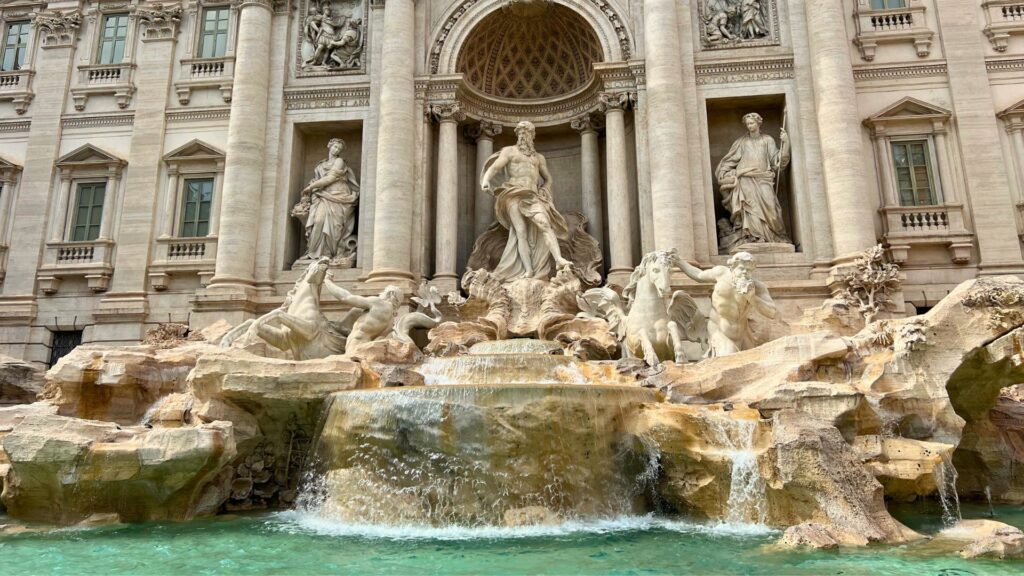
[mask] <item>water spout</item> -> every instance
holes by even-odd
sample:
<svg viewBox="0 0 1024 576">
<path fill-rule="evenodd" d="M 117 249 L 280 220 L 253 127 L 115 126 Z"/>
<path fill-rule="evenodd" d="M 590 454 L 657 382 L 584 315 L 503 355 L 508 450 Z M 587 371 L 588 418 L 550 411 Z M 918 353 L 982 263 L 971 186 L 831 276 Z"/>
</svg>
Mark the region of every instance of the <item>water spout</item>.
<svg viewBox="0 0 1024 576">
<path fill-rule="evenodd" d="M 941 462 L 935 467 L 936 481 L 940 502 L 943 512 L 942 516 L 944 525 L 953 526 L 962 519 L 957 487 L 958 472 L 953 464 L 951 455 L 944 452 L 941 456 Z"/>
</svg>

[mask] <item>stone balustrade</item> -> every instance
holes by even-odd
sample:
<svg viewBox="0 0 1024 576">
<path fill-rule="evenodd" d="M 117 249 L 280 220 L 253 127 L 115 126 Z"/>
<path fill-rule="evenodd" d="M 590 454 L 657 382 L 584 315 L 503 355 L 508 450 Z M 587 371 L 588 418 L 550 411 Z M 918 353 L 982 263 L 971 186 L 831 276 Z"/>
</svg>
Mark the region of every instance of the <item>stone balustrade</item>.
<svg viewBox="0 0 1024 576">
<path fill-rule="evenodd" d="M 169 286 L 170 278 L 176 275 L 198 275 L 202 286 L 207 285 L 212 277 L 215 269 L 217 249 L 217 236 L 207 236 L 205 237 L 162 237 L 157 239 L 157 249 L 148 273 L 152 289 L 163 290 Z"/>
<path fill-rule="evenodd" d="M 855 13 L 857 32 L 854 42 L 860 50 L 862 58 L 867 61 L 873 61 L 879 44 L 888 43 L 912 42 L 919 57 L 927 57 L 930 53 L 934 32 L 929 28 L 926 18 L 926 7 L 923 0 L 909 0 L 908 5 L 903 8 L 881 10 L 858 8 Z"/>
<path fill-rule="evenodd" d="M 882 208 L 886 227 L 885 241 L 890 245 L 889 251 L 895 261 L 900 264 L 906 261 L 913 246 L 932 245 L 942 245 L 948 249 L 953 262 L 960 264 L 968 263 L 973 245 L 973 235 L 967 231 L 964 223 L 963 206 L 959 204 L 943 204 L 930 206 L 890 206 Z"/>
<path fill-rule="evenodd" d="M 22 70 L 4 71 L 0 72 L 0 101 L 11 101 L 14 105 L 16 113 L 20 115 L 25 113 L 29 104 L 34 96 L 31 88 L 31 84 L 34 71 L 30 69 L 24 69 Z"/>
<path fill-rule="evenodd" d="M 135 91 L 133 80 L 135 64 L 125 62 L 116 64 L 102 65 L 84 65 L 78 67 L 79 73 L 78 85 L 71 90 L 75 109 L 82 112 L 85 108 L 88 100 L 91 96 L 110 94 L 114 95 L 117 106 L 122 109 L 127 108 Z"/>
<path fill-rule="evenodd" d="M 38 269 L 37 280 L 41 291 L 45 294 L 55 294 L 64 278 L 84 278 L 89 288 L 95 292 L 107 291 L 114 270 L 112 257 L 115 244 L 112 240 L 99 239 L 92 241 L 79 242 L 65 241 L 47 241 L 43 265 Z"/>
<path fill-rule="evenodd" d="M 185 59 L 180 61 L 180 80 L 174 84 L 180 104 L 185 105 L 189 103 L 193 91 L 199 89 L 218 89 L 225 103 L 231 103 L 235 61 L 233 55 L 215 58 Z"/>
<path fill-rule="evenodd" d="M 1009 44 L 1009 40 L 1012 35 L 1024 33 L 1024 3 L 1019 0 L 988 0 L 982 4 L 987 20 L 984 32 L 996 52 L 1005 52 Z"/>
</svg>

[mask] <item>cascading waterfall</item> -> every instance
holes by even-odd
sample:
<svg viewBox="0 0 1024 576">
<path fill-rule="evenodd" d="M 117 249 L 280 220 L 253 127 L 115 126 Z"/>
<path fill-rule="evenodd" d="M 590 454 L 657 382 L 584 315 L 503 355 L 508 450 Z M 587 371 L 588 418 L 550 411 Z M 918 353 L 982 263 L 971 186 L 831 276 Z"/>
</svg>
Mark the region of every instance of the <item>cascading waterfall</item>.
<svg viewBox="0 0 1024 576">
<path fill-rule="evenodd" d="M 943 523 L 947 526 L 952 526 L 962 519 L 957 488 L 958 473 L 952 461 L 952 456 L 948 453 L 941 453 L 941 463 L 935 467 L 936 484 L 943 513 Z"/>
<path fill-rule="evenodd" d="M 649 511 L 646 490 L 657 478 L 658 457 L 643 440 L 632 433 L 631 421 L 644 404 L 659 401 L 660 393 L 651 389 L 618 385 L 617 375 L 608 381 L 597 381 L 581 372 L 575 359 L 536 353 L 495 354 L 492 346 L 488 354 L 432 359 L 419 368 L 435 385 L 431 386 L 338 392 L 330 397 L 314 446 L 312 464 L 297 502 L 299 509 L 344 522 L 397 526 L 477 526 L 530 524 L 617 517 Z M 552 367 L 579 372 L 567 384 Z"/>
<path fill-rule="evenodd" d="M 746 523 L 763 524 L 766 519 L 766 484 L 758 466 L 758 454 L 754 447 L 758 430 L 758 422 L 754 420 L 730 418 L 726 411 L 720 414 L 712 413 L 708 416 L 709 430 L 712 436 L 711 440 L 717 444 L 731 461 L 730 491 L 726 505 L 725 521 L 731 524 L 741 524 Z"/>
</svg>

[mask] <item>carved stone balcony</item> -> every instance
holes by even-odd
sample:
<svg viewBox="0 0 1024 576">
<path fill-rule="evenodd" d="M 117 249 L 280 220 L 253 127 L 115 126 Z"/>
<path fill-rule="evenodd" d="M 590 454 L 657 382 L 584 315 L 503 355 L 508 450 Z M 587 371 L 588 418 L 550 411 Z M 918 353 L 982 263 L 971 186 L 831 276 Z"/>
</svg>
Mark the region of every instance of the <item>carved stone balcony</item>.
<svg viewBox="0 0 1024 576">
<path fill-rule="evenodd" d="M 43 266 L 38 269 L 37 280 L 40 290 L 47 295 L 57 293 L 62 280 L 69 277 L 85 278 L 90 289 L 95 292 L 107 291 L 113 273 L 112 254 L 115 243 L 110 240 L 96 240 L 94 241 L 76 242 L 64 241 L 47 243 Z"/>
<path fill-rule="evenodd" d="M 180 81 L 175 82 L 175 88 L 180 104 L 185 105 L 190 101 L 192 91 L 196 89 L 218 89 L 225 103 L 230 103 L 232 94 L 234 61 L 234 56 L 216 58 L 186 59 L 181 61 Z"/>
<path fill-rule="evenodd" d="M 959 204 L 946 204 L 931 206 L 888 206 L 880 210 L 884 217 L 887 231 L 884 237 L 893 260 L 899 264 L 906 263 L 911 247 L 927 245 L 938 245 L 946 247 L 953 262 L 963 265 L 969 261 L 973 245 L 973 235 L 965 229 L 963 218 L 963 206 Z"/>
<path fill-rule="evenodd" d="M 1012 34 L 1024 34 L 1024 1 L 1018 0 L 987 0 L 981 5 L 986 14 L 987 22 L 984 32 L 997 52 L 1005 52 Z"/>
<path fill-rule="evenodd" d="M 79 66 L 79 84 L 71 90 L 75 109 L 80 111 L 84 110 L 89 97 L 97 95 L 113 94 L 119 108 L 124 109 L 128 107 L 135 89 L 133 82 L 133 76 L 135 65 L 131 63 L 121 63 L 108 65 L 85 65 Z"/>
<path fill-rule="evenodd" d="M 164 290 L 169 287 L 170 277 L 176 275 L 199 275 L 201 285 L 206 286 L 213 277 L 215 267 L 217 246 L 217 238 L 213 236 L 185 238 L 169 237 L 158 238 L 155 260 L 149 267 L 149 276 L 152 288 L 156 290 Z"/>
<path fill-rule="evenodd" d="M 880 44 L 889 43 L 912 42 L 919 57 L 927 57 L 930 53 L 934 32 L 928 27 L 925 15 L 926 9 L 921 0 L 909 0 L 907 8 L 879 10 L 858 7 L 855 13 L 857 32 L 854 42 L 858 47 L 864 60 L 874 61 L 877 48 Z"/>
<path fill-rule="evenodd" d="M 34 96 L 31 87 L 34 71 L 29 69 L 24 70 L 6 71 L 0 72 L 0 101 L 9 101 L 13 102 L 16 113 L 20 115 L 25 113 Z"/>
</svg>

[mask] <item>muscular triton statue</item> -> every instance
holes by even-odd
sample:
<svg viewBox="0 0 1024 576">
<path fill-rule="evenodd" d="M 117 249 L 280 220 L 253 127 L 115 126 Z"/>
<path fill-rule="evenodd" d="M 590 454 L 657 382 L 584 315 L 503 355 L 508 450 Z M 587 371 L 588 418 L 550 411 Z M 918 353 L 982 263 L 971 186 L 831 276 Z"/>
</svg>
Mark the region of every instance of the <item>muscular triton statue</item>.
<svg viewBox="0 0 1024 576">
<path fill-rule="evenodd" d="M 680 258 L 675 257 L 675 263 L 684 273 L 695 281 L 715 284 L 712 294 L 712 308 L 708 319 L 709 347 L 707 357 L 724 356 L 754 347 L 758 344 L 748 323 L 755 311 L 770 319 L 776 318 L 777 310 L 765 284 L 753 278 L 752 274 L 756 267 L 754 256 L 746 252 L 739 252 L 728 260 L 728 266 L 717 266 L 703 271 Z"/>
<path fill-rule="evenodd" d="M 387 335 L 392 331 L 402 298 L 402 290 L 395 286 L 388 286 L 377 296 L 365 297 L 353 294 L 347 290 L 333 283 L 329 275 L 323 281 L 324 286 L 330 294 L 340 301 L 364 312 L 359 313 L 347 337 L 345 348 L 345 353 L 349 355 L 358 345 L 367 343 Z"/>
<path fill-rule="evenodd" d="M 495 211 L 497 221 L 508 231 L 507 243 L 493 274 L 503 281 L 530 278 L 546 279 L 551 275 L 553 266 L 557 270 L 572 264 L 561 255 L 558 240 L 568 238 L 568 227 L 564 218 L 554 207 L 551 194 L 552 178 L 543 155 L 537 152 L 534 146 L 535 129 L 532 123 L 523 120 L 516 127 L 517 145 L 505 147 L 486 162 L 481 179 L 481 189 L 496 196 Z M 492 182 L 500 171 L 507 179 L 494 190 Z"/>
</svg>

